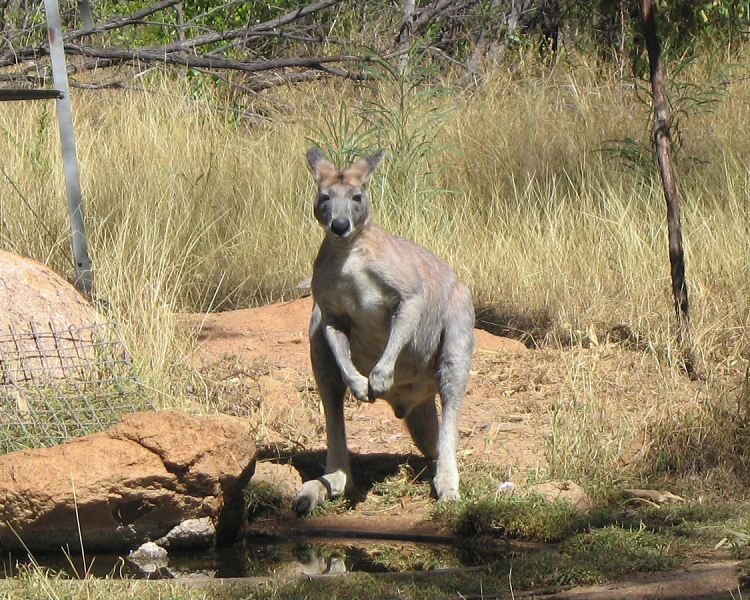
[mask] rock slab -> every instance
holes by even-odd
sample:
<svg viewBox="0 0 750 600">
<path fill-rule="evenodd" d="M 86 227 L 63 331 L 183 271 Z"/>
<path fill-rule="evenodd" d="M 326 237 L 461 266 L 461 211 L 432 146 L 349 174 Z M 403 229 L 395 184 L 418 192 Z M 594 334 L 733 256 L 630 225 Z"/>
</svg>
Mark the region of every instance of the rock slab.
<svg viewBox="0 0 750 600">
<path fill-rule="evenodd" d="M 209 518 L 216 528 L 215 544 L 232 544 L 244 522 L 245 506 L 243 490 L 254 473 L 256 451 L 248 427 L 239 419 L 223 418 L 213 419 L 192 417 L 178 411 L 159 411 L 127 414 L 120 422 L 106 431 L 76 439 L 56 447 L 17 451 L 0 456 L 0 550 L 57 550 L 66 546 L 74 552 L 80 548 L 79 531 L 86 551 L 126 550 L 167 535 L 173 528 L 190 519 Z"/>
</svg>

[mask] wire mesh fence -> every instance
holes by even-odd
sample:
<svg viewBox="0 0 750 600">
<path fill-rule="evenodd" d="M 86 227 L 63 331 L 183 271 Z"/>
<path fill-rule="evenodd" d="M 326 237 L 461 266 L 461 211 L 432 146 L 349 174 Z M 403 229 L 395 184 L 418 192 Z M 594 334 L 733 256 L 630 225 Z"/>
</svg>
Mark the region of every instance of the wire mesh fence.
<svg viewBox="0 0 750 600">
<path fill-rule="evenodd" d="M 103 430 L 115 423 L 125 413 L 154 408 L 137 378 L 131 361 L 115 326 L 111 323 L 79 328 L 57 329 L 51 323 L 44 327 L 31 323 L 29 332 L 17 332 L 11 327 L 9 333 L 0 333 L 0 453 L 27 448 L 55 445 L 71 438 Z"/>
</svg>

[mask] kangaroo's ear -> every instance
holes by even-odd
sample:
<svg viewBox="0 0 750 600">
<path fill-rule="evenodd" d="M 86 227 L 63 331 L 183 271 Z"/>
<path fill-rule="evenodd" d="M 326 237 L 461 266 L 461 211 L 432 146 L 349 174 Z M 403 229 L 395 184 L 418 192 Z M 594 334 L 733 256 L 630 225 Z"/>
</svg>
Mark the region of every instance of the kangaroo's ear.
<svg viewBox="0 0 750 600">
<path fill-rule="evenodd" d="M 334 164 L 330 161 L 320 149 L 316 147 L 311 147 L 307 152 L 307 159 L 315 181 L 320 185 L 324 182 L 332 183 L 336 178 L 338 171 Z"/>
<path fill-rule="evenodd" d="M 356 177 L 362 184 L 366 183 L 371 174 L 381 161 L 385 153 L 385 149 L 380 149 L 369 157 L 358 160 L 345 170 L 345 175 Z"/>
</svg>

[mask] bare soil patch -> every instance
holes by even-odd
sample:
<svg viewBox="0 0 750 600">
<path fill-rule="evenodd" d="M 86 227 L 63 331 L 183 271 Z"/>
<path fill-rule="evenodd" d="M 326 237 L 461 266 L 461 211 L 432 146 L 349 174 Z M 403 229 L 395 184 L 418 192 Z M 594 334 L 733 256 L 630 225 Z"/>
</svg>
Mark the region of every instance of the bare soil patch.
<svg viewBox="0 0 750 600">
<path fill-rule="evenodd" d="M 188 317 L 184 321 L 192 327 L 201 325 L 194 359 L 207 375 L 211 397 L 221 411 L 252 418 L 262 443 L 292 445 L 302 450 L 324 450 L 324 421 L 309 362 L 308 322 L 313 300 L 308 296 L 291 302 L 250 309 L 211 314 L 206 317 Z M 492 464 L 524 468 L 544 467 L 546 463 L 544 445 L 551 432 L 551 399 L 557 395 L 565 377 L 563 373 L 553 371 L 547 361 L 551 354 L 543 351 L 529 351 L 522 343 L 477 330 L 477 348 L 469 387 L 460 423 L 462 456 L 479 458 Z M 377 454 L 410 455 L 418 453 L 403 425 L 384 401 L 369 404 L 347 399 L 347 432 L 350 450 L 355 454 L 368 455 Z"/>
</svg>

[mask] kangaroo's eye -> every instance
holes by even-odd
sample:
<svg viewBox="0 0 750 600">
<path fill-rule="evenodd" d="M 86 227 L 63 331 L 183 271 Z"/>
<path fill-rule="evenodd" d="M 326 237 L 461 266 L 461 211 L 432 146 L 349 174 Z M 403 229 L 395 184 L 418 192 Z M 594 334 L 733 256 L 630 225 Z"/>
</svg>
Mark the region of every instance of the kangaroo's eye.
<svg viewBox="0 0 750 600">
<path fill-rule="evenodd" d="M 363 195 L 359 193 L 352 195 L 352 199 L 354 202 L 361 203 L 363 199 Z"/>
<path fill-rule="evenodd" d="M 318 202 L 322 203 L 327 201 L 330 200 L 330 196 L 329 195 L 324 193 L 320 193 L 318 197 Z"/>
</svg>

